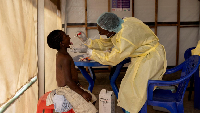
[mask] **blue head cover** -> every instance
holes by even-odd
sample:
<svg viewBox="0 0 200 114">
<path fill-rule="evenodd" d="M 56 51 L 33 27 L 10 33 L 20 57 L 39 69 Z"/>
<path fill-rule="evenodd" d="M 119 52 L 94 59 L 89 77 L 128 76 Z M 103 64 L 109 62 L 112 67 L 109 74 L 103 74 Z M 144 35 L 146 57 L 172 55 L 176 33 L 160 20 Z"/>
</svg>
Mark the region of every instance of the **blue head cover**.
<svg viewBox="0 0 200 114">
<path fill-rule="evenodd" d="M 114 32 L 118 33 L 121 29 L 122 28 L 121 24 L 124 22 L 123 19 L 119 18 L 116 14 L 108 12 L 103 13 L 97 20 L 97 23 L 102 29 L 107 30 L 110 32 Z"/>
</svg>

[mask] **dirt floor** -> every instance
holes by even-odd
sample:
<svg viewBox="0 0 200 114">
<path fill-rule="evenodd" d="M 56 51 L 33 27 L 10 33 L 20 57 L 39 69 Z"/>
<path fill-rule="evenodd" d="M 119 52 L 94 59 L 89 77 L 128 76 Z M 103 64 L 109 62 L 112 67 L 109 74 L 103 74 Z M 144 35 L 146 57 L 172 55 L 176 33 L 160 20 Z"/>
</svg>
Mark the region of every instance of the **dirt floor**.
<svg viewBox="0 0 200 114">
<path fill-rule="evenodd" d="M 95 105 L 96 108 L 99 109 L 99 94 L 102 89 L 105 89 L 109 91 L 113 91 L 112 90 L 109 80 L 109 74 L 108 72 L 106 73 L 95 73 L 96 77 L 95 86 L 94 84 L 93 92 L 92 92 L 97 98 L 98 99 Z M 188 101 L 188 91 L 186 91 L 184 98 L 184 112 L 187 113 L 200 113 L 200 110 L 198 110 L 194 109 L 194 93 L 192 93 L 192 97 L 190 101 Z M 163 80 L 171 80 L 179 78 L 180 74 L 180 72 L 172 75 L 165 75 L 163 78 Z M 81 73 L 79 73 L 79 79 L 81 84 L 84 88 L 88 88 L 88 84 L 87 80 L 83 77 Z M 121 72 L 119 76 L 116 81 L 118 88 L 125 74 L 125 72 Z M 160 111 L 154 110 L 152 106 L 148 106 L 147 108 L 147 112 L 150 113 L 163 113 L 163 111 Z M 118 106 L 117 105 L 117 99 L 115 99 L 115 113 L 123 113 L 122 108 Z"/>
</svg>

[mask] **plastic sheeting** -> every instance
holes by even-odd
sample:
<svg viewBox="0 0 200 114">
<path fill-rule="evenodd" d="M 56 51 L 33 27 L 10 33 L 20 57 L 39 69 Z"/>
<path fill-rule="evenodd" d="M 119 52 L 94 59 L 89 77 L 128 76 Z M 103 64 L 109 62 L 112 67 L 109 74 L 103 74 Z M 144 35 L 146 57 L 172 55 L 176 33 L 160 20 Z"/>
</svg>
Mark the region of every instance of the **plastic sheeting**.
<svg viewBox="0 0 200 114">
<path fill-rule="evenodd" d="M 180 9 L 180 20 L 181 22 L 185 21 L 183 22 L 188 21 L 199 21 L 199 13 L 200 15 L 199 8 L 199 1 L 197 0 L 191 0 L 193 1 L 189 0 L 181 0 L 180 7 L 181 11 Z"/>
<path fill-rule="evenodd" d="M 85 0 L 67 0 L 66 12 L 67 16 L 67 23 L 85 23 Z"/>
<path fill-rule="evenodd" d="M 144 22 L 154 22 L 155 20 L 155 0 L 135 0 L 134 3 L 135 4 L 134 9 L 135 7 L 134 12 L 134 17 L 138 18 L 139 19 Z"/>
<path fill-rule="evenodd" d="M 0 49 L 0 84 L 1 88 L 0 99 L 0 103 L 1 105 L 14 96 L 17 91 L 32 78 L 37 75 L 37 0 L 0 0 L 0 32 L 1 36 Z M 12 104 L 13 109 L 8 109 L 7 112 L 35 112 L 38 98 L 37 96 L 38 92 L 38 88 L 33 86 L 29 88 L 34 94 L 29 94 L 29 92 L 25 92 L 25 94 L 21 95 L 17 101 Z M 31 106 L 29 104 L 31 100 Z M 23 108 L 26 106 L 26 109 Z M 37 85 L 37 83 L 34 84 Z"/>
<path fill-rule="evenodd" d="M 184 60 L 185 62 L 184 55 L 185 51 L 189 48 L 194 47 L 196 47 L 198 40 L 200 40 L 198 34 L 198 32 L 199 28 L 197 27 L 192 27 L 188 28 L 181 28 L 180 31 L 180 38 L 179 51 L 180 49 L 179 54 L 179 64 L 181 64 Z"/>
<path fill-rule="evenodd" d="M 57 6 L 53 4 L 50 0 L 45 0 L 45 4 L 44 2 L 45 7 L 44 11 L 45 31 L 45 37 L 44 35 L 45 43 L 45 75 L 45 92 L 47 92 L 57 88 L 56 75 L 56 56 L 57 50 L 50 48 L 47 43 L 47 37 L 50 32 L 57 29 L 61 30 L 61 18 L 58 14 L 57 16 Z"/>
<path fill-rule="evenodd" d="M 87 0 L 87 7 L 88 5 L 87 10 L 87 23 L 96 23 L 98 18 L 102 13 L 107 12 L 108 12 L 108 0 Z"/>
<path fill-rule="evenodd" d="M 143 21 L 144 22 L 154 22 L 155 20 L 155 0 L 134 0 L 134 16 L 139 19 Z M 159 0 L 158 3 L 158 22 L 177 22 L 177 0 Z M 199 21 L 199 1 L 197 0 L 181 0 L 180 3 L 180 21 Z"/>
<path fill-rule="evenodd" d="M 143 21 L 144 22 L 154 22 L 155 20 L 155 0 L 134 0 L 134 16 L 139 19 Z M 161 22 L 177 22 L 177 0 L 159 0 L 158 3 L 158 21 Z M 180 3 L 180 21 L 199 21 L 199 1 L 197 0 L 191 0 L 193 1 L 187 0 L 181 0 Z"/>
<path fill-rule="evenodd" d="M 176 66 L 176 53 L 177 37 L 177 27 L 175 26 L 159 26 L 158 29 L 158 33 L 157 35 L 159 39 L 159 41 L 164 47 L 166 51 L 167 65 L 168 66 Z"/>
<path fill-rule="evenodd" d="M 177 0 L 158 0 L 158 22 L 177 22 Z"/>
</svg>

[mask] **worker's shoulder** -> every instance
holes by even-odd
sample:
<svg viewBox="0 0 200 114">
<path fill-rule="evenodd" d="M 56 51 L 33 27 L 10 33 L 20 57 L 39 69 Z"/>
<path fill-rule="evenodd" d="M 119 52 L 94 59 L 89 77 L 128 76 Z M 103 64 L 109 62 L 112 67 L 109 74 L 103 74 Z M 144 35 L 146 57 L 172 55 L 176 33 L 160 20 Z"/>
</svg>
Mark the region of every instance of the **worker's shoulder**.
<svg viewBox="0 0 200 114">
<path fill-rule="evenodd" d="M 149 28 L 147 25 L 140 20 L 134 17 L 128 17 L 130 18 L 126 18 L 125 17 L 124 22 L 122 25 L 122 29 L 123 27 L 124 31 L 130 31 L 130 33 L 132 29 L 132 31 L 147 30 L 147 28 Z"/>
<path fill-rule="evenodd" d="M 129 24 L 129 26 L 132 22 L 132 24 L 143 23 L 142 21 L 134 17 L 128 17 L 124 19 L 124 24 Z"/>
<path fill-rule="evenodd" d="M 144 26 L 145 24 L 140 20 L 134 17 L 129 17 L 124 19 L 124 24 L 123 22 L 122 27 L 129 29 L 131 28 L 135 28 L 136 27 L 137 28 L 141 26 L 141 25 Z"/>
</svg>

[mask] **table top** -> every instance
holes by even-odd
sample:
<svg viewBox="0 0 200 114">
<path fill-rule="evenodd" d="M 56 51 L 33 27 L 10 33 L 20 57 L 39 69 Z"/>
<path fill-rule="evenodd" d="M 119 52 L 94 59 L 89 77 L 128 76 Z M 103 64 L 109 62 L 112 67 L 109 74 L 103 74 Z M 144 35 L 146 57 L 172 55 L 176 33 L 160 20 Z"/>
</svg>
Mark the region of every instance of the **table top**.
<svg viewBox="0 0 200 114">
<path fill-rule="evenodd" d="M 80 57 L 83 57 L 83 55 L 80 55 L 76 56 L 73 58 L 75 66 L 86 66 L 90 67 L 99 66 L 109 66 L 107 65 L 103 65 L 98 62 L 94 61 L 79 61 Z M 129 58 L 124 59 L 122 62 L 118 63 L 120 64 L 124 64 L 129 62 L 132 60 Z"/>
</svg>

